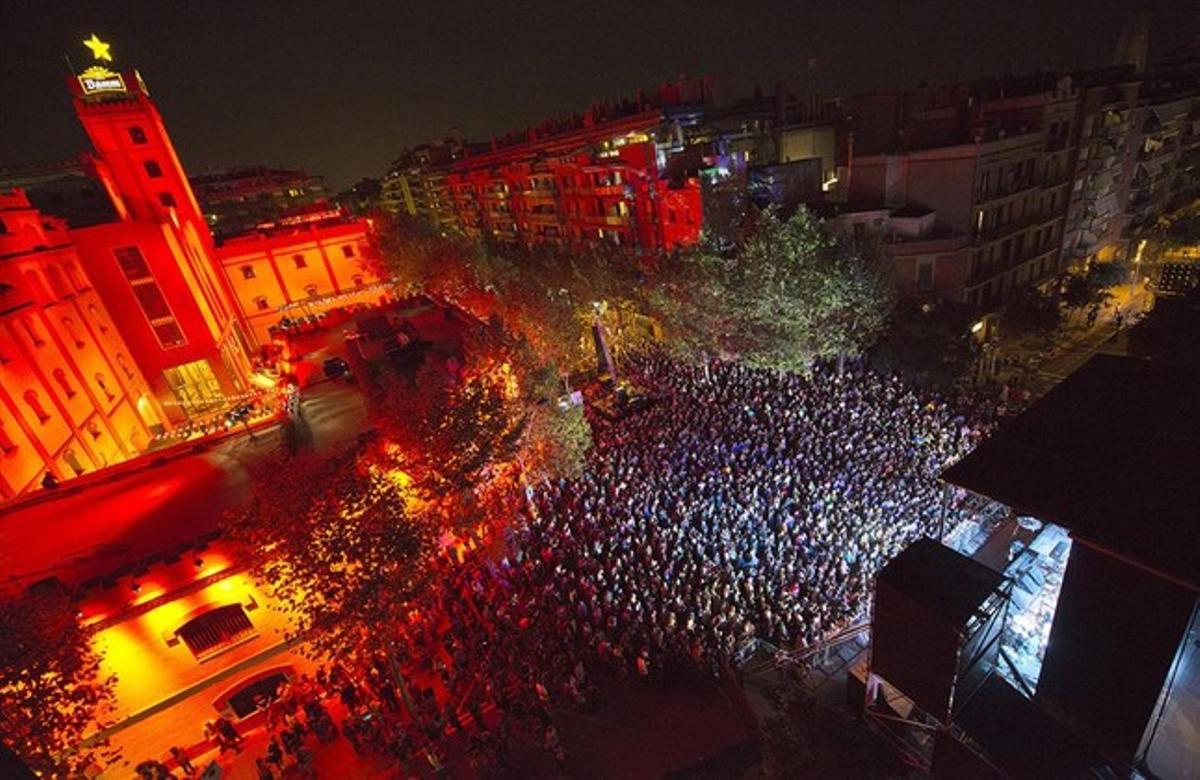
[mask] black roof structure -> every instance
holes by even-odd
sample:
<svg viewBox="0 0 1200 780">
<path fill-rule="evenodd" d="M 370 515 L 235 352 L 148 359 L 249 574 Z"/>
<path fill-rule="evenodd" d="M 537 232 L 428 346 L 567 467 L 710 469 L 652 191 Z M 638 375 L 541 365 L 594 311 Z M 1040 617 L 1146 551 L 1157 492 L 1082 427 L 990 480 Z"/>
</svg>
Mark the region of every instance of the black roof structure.
<svg viewBox="0 0 1200 780">
<path fill-rule="evenodd" d="M 1114 778 L 1119 777 L 1106 760 L 999 676 L 993 673 L 958 716 L 957 723 L 973 740 L 985 749 L 989 760 L 1009 776 L 1015 778 Z"/>
<path fill-rule="evenodd" d="M 1015 511 L 1066 527 L 1075 538 L 1173 580 L 1192 590 L 1200 591 L 1200 379 L 1195 371 L 1171 364 L 1098 354 L 1024 413 L 1010 421 L 974 451 L 942 473 L 945 481 L 1010 505 Z"/>
<path fill-rule="evenodd" d="M 931 538 L 921 538 L 912 543 L 882 568 L 877 579 L 878 583 L 890 586 L 955 628 L 963 627 L 980 606 L 1002 583 L 1005 577 L 987 566 L 961 554 Z"/>
</svg>

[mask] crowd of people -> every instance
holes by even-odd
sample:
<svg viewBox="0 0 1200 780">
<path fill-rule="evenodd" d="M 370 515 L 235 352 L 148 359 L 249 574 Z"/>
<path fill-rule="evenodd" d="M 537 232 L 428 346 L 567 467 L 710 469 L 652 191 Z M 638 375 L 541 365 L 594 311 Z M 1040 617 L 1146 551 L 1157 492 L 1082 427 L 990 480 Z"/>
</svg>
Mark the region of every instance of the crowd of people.
<svg viewBox="0 0 1200 780">
<path fill-rule="evenodd" d="M 502 555 L 474 554 L 463 562 L 447 558 L 413 612 L 422 616 L 402 629 L 404 674 L 385 658 L 346 658 L 299 687 L 283 710 L 303 722 L 300 742 L 322 718 L 322 696 L 339 698 L 347 715 L 340 730 L 358 752 L 384 754 L 412 773 L 440 772 L 452 754 L 483 775 L 504 771 L 514 739 L 541 748 L 560 765 L 569 761 L 555 721 L 560 707 L 593 707 L 596 676 L 623 676 L 650 681 L 678 675 L 721 676 L 735 653 L 750 640 L 763 640 L 779 648 L 806 648 L 865 616 L 874 574 L 909 542 L 936 529 L 942 505 L 937 473 L 984 437 L 991 421 L 964 399 L 949 400 L 857 365 L 818 367 L 807 377 L 724 364 L 703 367 L 680 364 L 659 353 L 631 356 L 622 368 L 650 400 L 633 413 L 592 420 L 595 445 L 583 477 L 536 484 L 525 517 L 509 525 Z M 262 780 L 273 775 L 289 745 L 259 760 Z"/>
<path fill-rule="evenodd" d="M 567 761 L 553 715 L 558 707 L 591 707 L 595 675 L 618 675 L 647 680 L 678 674 L 719 675 L 746 641 L 759 638 L 781 648 L 805 648 L 864 616 L 874 575 L 883 564 L 915 538 L 936 530 L 942 505 L 937 473 L 974 446 L 989 429 L 988 404 L 974 405 L 965 397 L 949 400 L 857 365 L 818 367 L 809 378 L 721 363 L 706 369 L 651 353 L 630 357 L 624 370 L 651 398 L 639 411 L 613 419 L 593 418 L 595 448 L 583 477 L 537 485 L 526 517 L 509 527 L 504 556 L 479 555 L 438 575 L 444 585 L 427 593 L 419 613 L 442 616 L 410 626 L 406 656 L 425 665 L 418 677 L 435 681 L 419 697 L 427 746 L 464 730 L 472 734 L 468 754 L 476 765 L 502 768 L 512 734 L 538 743 L 559 762 Z M 495 725 L 484 720 L 483 709 L 496 710 Z"/>
</svg>

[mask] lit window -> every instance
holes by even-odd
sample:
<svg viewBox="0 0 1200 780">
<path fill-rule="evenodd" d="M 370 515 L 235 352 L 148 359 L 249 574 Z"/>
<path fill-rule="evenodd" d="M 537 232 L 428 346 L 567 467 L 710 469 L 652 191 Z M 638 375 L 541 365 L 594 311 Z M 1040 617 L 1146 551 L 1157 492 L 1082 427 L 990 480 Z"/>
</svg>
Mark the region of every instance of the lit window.
<svg viewBox="0 0 1200 780">
<path fill-rule="evenodd" d="M 176 207 L 176 202 L 172 194 L 168 193 L 160 193 L 159 198 L 161 204 L 166 207 Z"/>
<path fill-rule="evenodd" d="M 342 246 L 343 257 L 350 258 L 354 257 L 355 253 L 353 245 L 347 244 Z"/>
<path fill-rule="evenodd" d="M 39 422 L 45 424 L 51 417 L 42 404 L 36 390 L 30 389 L 23 394 L 23 399 Z"/>
<path fill-rule="evenodd" d="M 254 303 L 257 309 L 261 311 L 267 310 L 269 306 L 267 299 L 263 296 L 259 296 L 254 299 Z"/>
<path fill-rule="evenodd" d="M 255 272 L 254 268 L 250 265 L 243 265 L 240 269 L 244 280 L 245 279 L 251 279 L 255 278 Z"/>
<path fill-rule="evenodd" d="M 163 174 L 161 168 L 157 162 L 153 160 L 149 160 L 144 163 L 145 171 L 150 178 L 161 178 Z"/>
<path fill-rule="evenodd" d="M 307 262 L 302 254 L 293 255 L 293 259 L 296 269 L 302 269 L 307 267 Z"/>
<path fill-rule="evenodd" d="M 75 396 L 76 392 L 71 386 L 66 376 L 65 371 L 61 368 L 56 368 L 53 372 L 53 377 L 60 387 L 65 397 L 69 399 Z"/>
<path fill-rule="evenodd" d="M 131 126 L 129 129 L 129 134 L 131 139 L 134 144 L 142 145 L 147 143 L 147 137 L 143 129 L 138 126 Z"/>
</svg>

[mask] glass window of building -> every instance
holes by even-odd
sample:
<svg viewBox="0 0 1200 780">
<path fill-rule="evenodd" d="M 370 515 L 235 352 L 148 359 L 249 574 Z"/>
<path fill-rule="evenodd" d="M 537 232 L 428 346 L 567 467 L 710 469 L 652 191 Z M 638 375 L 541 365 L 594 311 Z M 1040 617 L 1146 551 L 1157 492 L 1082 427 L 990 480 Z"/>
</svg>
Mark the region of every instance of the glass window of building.
<svg viewBox="0 0 1200 780">
<path fill-rule="evenodd" d="M 160 165 L 154 160 L 147 160 L 144 164 L 145 171 L 150 178 L 161 178 L 163 175 Z"/>
<path fill-rule="evenodd" d="M 296 269 L 302 269 L 307 267 L 307 262 L 302 254 L 297 254 L 292 257 Z"/>
<path fill-rule="evenodd" d="M 138 126 L 131 126 L 129 129 L 130 140 L 135 144 L 140 145 L 146 144 L 148 142 L 147 137 L 143 129 Z"/>
</svg>

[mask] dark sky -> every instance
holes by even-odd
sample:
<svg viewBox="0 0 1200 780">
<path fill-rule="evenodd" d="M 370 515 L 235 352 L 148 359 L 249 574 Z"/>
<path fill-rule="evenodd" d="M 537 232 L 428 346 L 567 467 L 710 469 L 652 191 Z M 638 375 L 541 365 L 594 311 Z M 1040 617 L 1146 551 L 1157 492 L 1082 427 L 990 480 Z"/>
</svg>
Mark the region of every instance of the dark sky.
<svg viewBox="0 0 1200 780">
<path fill-rule="evenodd" d="M 1137 0 L 816 0 L 716 2 L 611 1 L 505 2 L 170 2 L 65 4 L 38 0 L 7 0 L 0 20 L 0 165 L 68 158 L 85 146 L 60 78 L 67 73 L 66 54 L 80 67 L 90 58 L 80 41 L 93 31 L 112 44 L 117 66 L 140 68 L 189 170 L 254 163 L 302 167 L 341 187 L 363 176 L 382 174 L 401 148 L 443 134 L 455 124 L 469 137 L 482 138 L 580 108 L 595 98 L 627 95 L 683 73 L 715 75 L 721 98 L 749 92 L 759 82 L 769 91 L 778 80 L 828 93 L 859 91 L 1043 67 L 1072 68 L 1108 63 L 1120 27 Z M 1154 0 L 1143 4 L 1150 12 L 1152 57 L 1197 34 L 1196 1 Z"/>
</svg>

